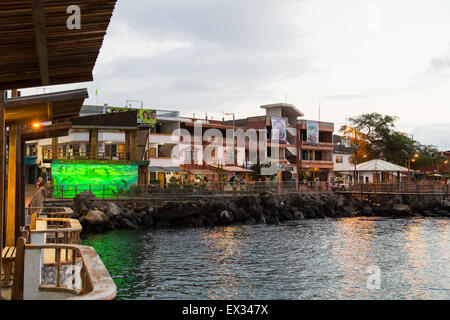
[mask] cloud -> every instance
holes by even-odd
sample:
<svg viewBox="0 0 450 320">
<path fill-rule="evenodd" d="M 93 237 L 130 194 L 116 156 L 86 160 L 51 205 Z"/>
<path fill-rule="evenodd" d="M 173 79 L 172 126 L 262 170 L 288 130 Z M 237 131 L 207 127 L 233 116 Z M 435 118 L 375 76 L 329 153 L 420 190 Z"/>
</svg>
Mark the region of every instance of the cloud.
<svg viewBox="0 0 450 320">
<path fill-rule="evenodd" d="M 450 122 L 448 123 L 437 123 L 416 127 L 412 130 L 413 136 L 414 134 L 414 139 L 419 141 L 424 144 L 437 146 L 441 151 L 446 151 L 450 149 Z"/>
<path fill-rule="evenodd" d="M 337 100 L 341 101 L 354 100 L 363 99 L 368 97 L 371 95 L 365 94 L 350 94 L 348 95 L 337 95 L 325 97 L 325 100 Z"/>
<path fill-rule="evenodd" d="M 448 79 L 450 75 L 450 47 L 448 52 L 443 55 L 431 58 L 429 64 L 425 70 L 413 76 L 410 82 L 409 89 L 417 89 L 426 87 L 430 87 L 444 81 Z"/>
<path fill-rule="evenodd" d="M 243 114 L 242 106 L 249 101 L 264 101 L 273 96 L 274 88 L 289 80 L 316 70 L 301 44 L 305 36 L 296 23 L 297 18 L 293 11 L 300 3 L 295 0 L 246 0 L 211 1 L 201 0 L 179 1 L 150 1 L 136 0 L 131 2 L 119 2 L 97 63 L 94 76 L 96 85 L 110 104 L 123 104 L 127 98 L 143 100 L 148 105 L 168 108 L 181 107 L 184 112 L 203 112 L 223 108 L 235 108 Z"/>
</svg>

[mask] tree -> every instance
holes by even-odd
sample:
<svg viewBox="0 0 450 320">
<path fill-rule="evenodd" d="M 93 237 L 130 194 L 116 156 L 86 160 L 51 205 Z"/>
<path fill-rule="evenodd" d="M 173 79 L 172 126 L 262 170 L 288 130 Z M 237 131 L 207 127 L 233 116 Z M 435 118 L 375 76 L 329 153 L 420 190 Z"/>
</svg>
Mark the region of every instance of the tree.
<svg viewBox="0 0 450 320">
<path fill-rule="evenodd" d="M 351 127 L 343 126 L 341 129 L 352 142 L 351 142 L 357 151 L 358 162 L 363 162 L 360 160 L 382 159 L 405 167 L 406 160 L 414 158 L 415 154 L 419 155 L 415 162 L 417 166 L 426 165 L 431 165 L 434 161 L 438 161 L 438 150 L 433 146 L 425 146 L 409 137 L 404 133 L 395 130 L 395 123 L 398 119 L 396 116 L 384 115 L 374 112 L 375 113 L 364 114 L 354 118 L 350 118 Z"/>
</svg>

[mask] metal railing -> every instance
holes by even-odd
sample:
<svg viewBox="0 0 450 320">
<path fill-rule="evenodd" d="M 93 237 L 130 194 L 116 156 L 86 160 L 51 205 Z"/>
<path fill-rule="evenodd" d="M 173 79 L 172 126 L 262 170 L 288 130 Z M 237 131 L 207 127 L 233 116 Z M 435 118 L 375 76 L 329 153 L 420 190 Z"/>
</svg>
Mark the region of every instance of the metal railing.
<svg viewBox="0 0 450 320">
<path fill-rule="evenodd" d="M 347 189 L 341 191 L 368 193 L 398 194 L 419 194 L 442 195 L 450 195 L 450 185 L 438 182 L 439 183 L 379 183 L 357 184 L 349 185 Z"/>
<path fill-rule="evenodd" d="M 56 244 L 37 245 L 27 244 L 24 250 L 46 250 L 51 249 L 55 251 L 54 260 L 52 264 L 55 269 L 55 280 L 50 284 L 40 285 L 39 290 L 60 293 L 68 293 L 72 295 L 69 299 L 96 300 L 110 300 L 114 298 L 117 290 L 115 285 L 94 249 L 90 247 L 78 245 Z M 70 272 L 70 277 L 62 276 L 68 272 Z M 66 252 L 66 258 L 70 256 L 70 259 L 64 259 L 64 252 Z M 81 266 L 81 270 L 77 273 L 77 266 Z M 71 253 L 67 256 L 67 252 Z"/>
<path fill-rule="evenodd" d="M 77 195 L 85 191 L 88 191 L 94 194 L 99 198 L 104 199 L 148 198 L 171 198 L 197 196 L 239 196 L 243 195 L 265 193 L 316 192 L 323 192 L 328 191 L 328 186 L 315 183 L 297 185 L 295 181 L 290 181 L 286 182 L 246 182 L 206 183 L 180 184 L 178 183 L 171 183 L 163 185 L 159 184 L 140 185 L 134 184 L 126 186 L 114 185 L 54 185 L 46 186 L 45 193 L 45 200 L 48 201 L 60 199 L 72 199 Z"/>
<path fill-rule="evenodd" d="M 63 244 L 81 244 L 80 234 L 82 230 L 82 226 L 77 219 L 55 218 L 38 218 L 37 221 L 42 221 L 46 223 L 46 229 L 36 229 L 32 221 L 30 232 L 30 236 L 33 236 L 35 234 L 44 234 L 46 243 Z"/>
<path fill-rule="evenodd" d="M 49 160 L 62 159 L 67 160 L 65 159 L 82 160 L 112 160 L 110 161 L 130 160 L 131 158 L 129 152 L 89 152 L 85 151 L 73 152 L 66 151 L 66 152 L 61 151 L 54 155 L 52 151 L 45 151 L 45 149 L 42 153 L 42 158 L 44 161 Z M 148 160 L 147 158 L 143 160 Z"/>
</svg>

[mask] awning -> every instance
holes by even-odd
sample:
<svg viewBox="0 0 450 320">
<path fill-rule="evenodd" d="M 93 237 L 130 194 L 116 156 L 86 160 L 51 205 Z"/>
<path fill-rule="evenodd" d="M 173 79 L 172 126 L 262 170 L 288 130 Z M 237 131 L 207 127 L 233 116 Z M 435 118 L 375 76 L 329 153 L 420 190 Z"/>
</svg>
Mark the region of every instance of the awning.
<svg viewBox="0 0 450 320">
<path fill-rule="evenodd" d="M 165 167 L 149 166 L 149 172 L 177 172 L 181 173 L 185 172 L 184 170 L 179 167 Z"/>
<path fill-rule="evenodd" d="M 211 166 L 214 167 L 216 169 L 223 169 L 224 171 L 231 172 L 243 172 L 248 173 L 253 172 L 253 170 L 247 169 L 241 167 L 235 166 L 225 166 L 222 168 L 217 167 L 215 166 Z"/>
<path fill-rule="evenodd" d="M 413 170 L 379 159 L 375 159 L 362 163 L 358 164 L 356 167 L 356 171 L 361 172 L 361 171 L 376 172 L 407 172 Z M 341 170 L 336 171 L 343 172 L 350 172 L 355 171 L 354 164 L 348 167 Z"/>
<path fill-rule="evenodd" d="M 179 167 L 162 167 L 163 171 L 168 172 L 176 172 L 181 173 L 185 172 L 184 170 Z"/>
<path fill-rule="evenodd" d="M 189 173 L 199 175 L 211 175 L 216 174 L 212 171 L 207 169 L 192 169 L 187 171 L 189 171 Z"/>
</svg>

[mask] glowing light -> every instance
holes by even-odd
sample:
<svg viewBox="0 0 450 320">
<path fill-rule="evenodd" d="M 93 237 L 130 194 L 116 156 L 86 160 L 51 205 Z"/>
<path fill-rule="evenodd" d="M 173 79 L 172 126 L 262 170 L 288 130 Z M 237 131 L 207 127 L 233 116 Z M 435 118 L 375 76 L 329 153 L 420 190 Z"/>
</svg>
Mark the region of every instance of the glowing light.
<svg viewBox="0 0 450 320">
<path fill-rule="evenodd" d="M 33 127 L 35 128 L 39 128 L 40 126 L 40 124 L 38 123 L 33 123 Z"/>
<path fill-rule="evenodd" d="M 419 157 L 419 154 L 415 154 L 414 157 L 417 158 Z"/>
</svg>

